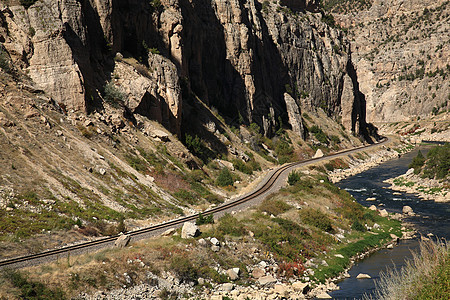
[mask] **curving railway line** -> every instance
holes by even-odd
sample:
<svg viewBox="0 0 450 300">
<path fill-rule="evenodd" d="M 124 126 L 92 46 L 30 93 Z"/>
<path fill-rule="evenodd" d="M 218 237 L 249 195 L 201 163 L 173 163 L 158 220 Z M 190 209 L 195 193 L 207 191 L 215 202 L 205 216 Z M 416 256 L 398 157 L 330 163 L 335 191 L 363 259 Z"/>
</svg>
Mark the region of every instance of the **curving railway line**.
<svg viewBox="0 0 450 300">
<path fill-rule="evenodd" d="M 300 162 L 288 163 L 270 172 L 258 186 L 255 190 L 236 199 L 211 209 L 202 212 L 203 216 L 214 214 L 217 217 L 227 212 L 245 208 L 263 200 L 266 196 L 282 186 L 289 173 L 294 169 L 299 167 L 349 154 L 387 143 L 390 140 L 386 138 L 380 142 L 372 145 L 358 147 L 343 151 L 327 156 L 305 160 Z M 69 257 L 71 255 L 75 255 L 90 252 L 113 246 L 119 235 L 116 235 L 92 241 L 46 251 L 39 253 L 8 259 L 0 261 L 0 269 L 5 268 L 22 268 Z M 170 228 L 177 228 L 185 222 L 196 220 L 199 214 L 194 214 L 189 216 L 183 217 L 145 228 L 133 231 L 127 232 L 132 241 L 143 239 L 159 234 Z"/>
</svg>

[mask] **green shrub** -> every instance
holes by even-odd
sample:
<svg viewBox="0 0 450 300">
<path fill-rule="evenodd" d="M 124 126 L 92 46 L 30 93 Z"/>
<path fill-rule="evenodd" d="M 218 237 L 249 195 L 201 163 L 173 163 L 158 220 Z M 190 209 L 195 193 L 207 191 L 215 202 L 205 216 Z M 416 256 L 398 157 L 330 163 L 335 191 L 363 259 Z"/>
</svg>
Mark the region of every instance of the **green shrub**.
<svg viewBox="0 0 450 300">
<path fill-rule="evenodd" d="M 318 209 L 304 208 L 299 213 L 300 217 L 304 223 L 309 225 L 314 226 L 324 231 L 329 232 L 333 232 L 334 230 L 332 226 L 331 221 L 327 215 L 323 213 L 319 210 Z"/>
<path fill-rule="evenodd" d="M 111 82 L 110 82 L 105 85 L 104 90 L 104 95 L 103 95 L 106 102 L 110 104 L 112 106 L 117 108 L 123 105 L 125 99 L 125 95 Z"/>
<path fill-rule="evenodd" d="M 301 178 L 301 177 L 300 173 L 296 172 L 297 171 L 292 171 L 288 176 L 288 184 L 292 186 L 298 182 Z"/>
<path fill-rule="evenodd" d="M 354 230 L 362 232 L 365 232 L 366 230 L 365 226 L 361 224 L 358 220 L 354 220 L 351 226 L 351 229 Z"/>
<path fill-rule="evenodd" d="M 220 172 L 216 180 L 216 185 L 223 187 L 226 186 L 232 186 L 234 182 L 232 175 L 228 168 L 224 167 Z"/>
<path fill-rule="evenodd" d="M 325 134 L 321 128 L 316 125 L 314 125 L 308 130 L 312 133 L 313 133 L 316 139 L 323 144 L 327 144 L 328 145 L 329 143 L 327 135 Z"/>
<path fill-rule="evenodd" d="M 423 176 L 430 178 L 443 179 L 448 177 L 450 172 L 450 143 L 446 143 L 445 145 L 433 147 L 427 154 L 427 158 L 423 172 Z"/>
<path fill-rule="evenodd" d="M 425 162 L 425 158 L 420 150 L 419 151 L 417 155 L 412 161 L 409 165 L 408 168 L 414 168 L 414 172 L 415 174 L 419 174 L 421 170 L 421 169 Z"/>
<path fill-rule="evenodd" d="M 178 277 L 181 281 L 187 282 L 193 282 L 197 280 L 198 276 L 198 272 L 196 268 L 192 265 L 191 261 L 188 257 L 182 256 L 177 256 L 179 255 L 172 257 L 171 261 L 170 262 L 170 270 L 176 273 Z"/>
<path fill-rule="evenodd" d="M 219 234 L 224 235 L 240 236 L 245 235 L 246 231 L 243 224 L 230 214 L 226 213 L 223 217 L 220 218 L 218 224 L 217 228 L 216 228 Z"/>
<path fill-rule="evenodd" d="M 292 206 L 281 200 L 278 200 L 270 198 L 265 200 L 264 200 L 259 208 L 260 211 L 266 212 L 269 214 L 276 216 L 285 212 L 292 208 Z"/>
<path fill-rule="evenodd" d="M 196 225 L 210 224 L 214 224 L 214 218 L 213 214 L 207 215 L 205 218 L 202 213 L 199 213 L 199 215 L 197 219 L 196 220 Z"/>
<path fill-rule="evenodd" d="M 55 299 L 65 299 L 65 294 L 60 290 L 53 290 L 48 288 L 43 284 L 39 282 L 35 282 L 28 279 L 22 272 L 9 270 L 4 272 L 3 277 L 8 281 L 15 287 L 18 288 L 19 292 L 18 298 L 23 299 L 46 299 L 50 300 Z"/>
<path fill-rule="evenodd" d="M 205 197 L 205 198 L 209 203 L 216 204 L 220 204 L 224 202 L 223 198 L 222 198 L 215 194 L 210 194 Z"/>
<path fill-rule="evenodd" d="M 147 167 L 145 161 L 136 156 L 129 154 L 128 153 L 125 157 L 125 158 L 129 165 L 139 172 L 143 172 L 147 171 Z"/>
<path fill-rule="evenodd" d="M 174 193 L 174 196 L 182 201 L 192 205 L 196 203 L 197 201 L 197 199 L 194 194 L 184 189 L 180 189 L 180 190 Z"/>
</svg>

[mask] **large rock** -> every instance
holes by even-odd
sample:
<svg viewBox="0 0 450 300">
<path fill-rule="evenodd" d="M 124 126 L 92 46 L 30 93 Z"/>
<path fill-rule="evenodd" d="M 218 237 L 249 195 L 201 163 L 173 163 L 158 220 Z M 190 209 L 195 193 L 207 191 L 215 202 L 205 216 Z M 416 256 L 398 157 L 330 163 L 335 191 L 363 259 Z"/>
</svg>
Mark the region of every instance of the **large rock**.
<svg viewBox="0 0 450 300">
<path fill-rule="evenodd" d="M 193 223 L 189 222 L 185 222 L 183 225 L 181 234 L 181 238 L 185 239 L 190 238 L 192 238 L 198 236 L 200 233 L 198 226 Z"/>
<path fill-rule="evenodd" d="M 298 281 L 292 284 L 293 289 L 302 293 L 305 294 L 309 291 L 310 288 L 309 283 L 306 283 Z"/>
<path fill-rule="evenodd" d="M 380 211 L 379 209 L 380 216 L 383 217 L 388 217 L 389 214 L 388 213 L 386 210 L 387 209 L 381 209 Z"/>
<path fill-rule="evenodd" d="M 123 234 L 118 237 L 114 243 L 115 247 L 122 248 L 126 247 L 128 244 L 130 240 L 130 235 L 127 235 Z"/>
<path fill-rule="evenodd" d="M 227 270 L 227 274 L 230 279 L 230 280 L 234 281 L 238 279 L 239 279 L 239 275 L 237 271 L 236 273 L 236 270 L 232 269 L 228 269 L 230 270 Z"/>
<path fill-rule="evenodd" d="M 265 271 L 263 269 L 259 268 L 254 268 L 252 272 L 252 277 L 256 279 L 258 279 L 264 276 L 265 275 Z"/>
<path fill-rule="evenodd" d="M 319 158 L 324 156 L 324 155 L 321 149 L 317 149 L 317 150 L 314 156 L 312 157 L 315 158 Z"/>
<path fill-rule="evenodd" d="M 358 274 L 356 278 L 359 279 L 371 279 L 371 276 L 367 274 L 363 273 L 359 273 L 361 274 Z"/>
<path fill-rule="evenodd" d="M 413 209 L 409 206 L 403 206 L 402 211 L 403 214 L 412 215 L 414 215 Z"/>
<path fill-rule="evenodd" d="M 301 113 L 300 108 L 296 101 L 295 100 L 290 94 L 286 93 L 284 93 L 284 98 L 286 105 L 286 109 L 288 114 L 289 120 L 289 122 L 291 126 L 293 131 L 303 138 L 304 138 L 304 128 Z"/>
<path fill-rule="evenodd" d="M 261 285 L 269 285 L 274 283 L 278 281 L 273 277 L 269 275 L 266 276 L 261 277 L 258 279 L 258 283 Z"/>
</svg>

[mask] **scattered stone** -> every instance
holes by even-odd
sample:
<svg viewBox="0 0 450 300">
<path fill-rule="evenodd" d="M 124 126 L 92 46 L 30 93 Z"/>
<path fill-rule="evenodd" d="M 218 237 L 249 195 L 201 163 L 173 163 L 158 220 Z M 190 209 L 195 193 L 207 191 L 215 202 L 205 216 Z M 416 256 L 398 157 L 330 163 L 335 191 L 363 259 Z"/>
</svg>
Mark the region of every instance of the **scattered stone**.
<svg viewBox="0 0 450 300">
<path fill-rule="evenodd" d="M 212 245 L 211 248 L 212 251 L 215 252 L 219 252 L 220 250 L 220 246 Z"/>
<path fill-rule="evenodd" d="M 344 258 L 344 256 L 340 254 L 336 254 L 333 256 L 340 258 Z"/>
<path fill-rule="evenodd" d="M 391 233 L 390 236 L 395 242 L 398 242 L 399 241 L 399 237 L 396 235 Z"/>
<path fill-rule="evenodd" d="M 293 289 L 296 291 L 298 291 L 304 294 L 306 294 L 310 289 L 309 283 L 306 283 L 298 281 L 292 284 Z"/>
<path fill-rule="evenodd" d="M 403 206 L 402 213 L 408 215 L 414 215 L 414 213 L 411 207 L 409 206 Z"/>
<path fill-rule="evenodd" d="M 122 248 L 126 247 L 128 244 L 130 240 L 130 235 L 121 234 L 117 239 L 114 244 L 116 246 L 114 247 Z"/>
<path fill-rule="evenodd" d="M 261 277 L 258 279 L 258 283 L 261 285 L 269 285 L 274 283 L 278 281 L 273 277 L 269 275 L 266 276 Z"/>
<path fill-rule="evenodd" d="M 222 290 L 226 292 L 231 292 L 233 290 L 234 286 L 232 283 L 226 283 L 222 284 Z"/>
<path fill-rule="evenodd" d="M 185 239 L 190 238 L 192 238 L 198 236 L 200 233 L 198 226 L 193 223 L 189 222 L 185 222 L 183 225 L 181 234 L 181 238 Z"/>
<path fill-rule="evenodd" d="M 217 238 L 213 237 L 213 239 L 212 237 L 210 241 L 211 243 L 211 244 L 216 246 L 220 246 L 220 243 Z"/>
<path fill-rule="evenodd" d="M 370 210 L 374 211 L 378 210 L 377 209 L 375 205 L 371 205 L 369 208 Z"/>
<path fill-rule="evenodd" d="M 387 209 L 381 209 L 383 210 L 379 210 L 380 216 L 383 217 L 388 217 L 389 214 L 388 213 L 386 210 Z"/>
<path fill-rule="evenodd" d="M 276 284 L 273 289 L 273 292 L 282 296 L 283 297 L 284 297 L 288 296 L 289 292 L 289 288 L 286 285 L 282 284 Z"/>
<path fill-rule="evenodd" d="M 166 230 L 162 235 L 163 236 L 169 236 L 175 233 L 176 231 L 176 229 L 174 228 L 170 228 Z"/>
<path fill-rule="evenodd" d="M 252 273 L 252 277 L 256 279 L 258 279 L 264 276 L 265 275 L 265 271 L 263 269 L 259 268 L 254 268 L 256 269 L 253 269 Z"/>
<path fill-rule="evenodd" d="M 158 141 L 165 142 L 169 141 L 169 135 L 165 132 L 161 130 L 156 129 L 152 131 L 151 131 L 149 135 L 155 140 Z"/>
<path fill-rule="evenodd" d="M 321 293 L 316 296 L 317 299 L 332 299 L 332 298 L 328 293 L 324 292 Z"/>
<path fill-rule="evenodd" d="M 100 168 L 99 170 L 99 174 L 103 176 L 104 175 L 106 174 L 106 170 L 104 168 Z"/>
<path fill-rule="evenodd" d="M 370 275 L 362 273 L 358 274 L 356 278 L 359 279 L 370 279 L 371 277 Z"/>
<path fill-rule="evenodd" d="M 202 238 L 198 240 L 198 243 L 199 245 L 204 247 L 207 246 L 207 241 L 204 239 Z"/>
<path fill-rule="evenodd" d="M 370 197 L 365 199 L 367 200 L 365 201 L 374 201 L 377 199 L 374 197 Z"/>
<path fill-rule="evenodd" d="M 92 121 L 91 120 L 87 120 L 84 122 L 84 126 L 86 127 L 93 126 L 94 125 Z"/>
<path fill-rule="evenodd" d="M 407 176 L 413 175 L 414 173 L 414 168 L 412 168 L 408 169 L 408 171 L 404 174 Z"/>
<path fill-rule="evenodd" d="M 321 149 L 318 149 L 313 157 L 314 158 L 319 158 L 324 156 L 324 155 Z"/>
<path fill-rule="evenodd" d="M 203 278 L 198 278 L 197 282 L 198 282 L 199 285 L 204 285 L 205 283 L 205 279 Z"/>
<path fill-rule="evenodd" d="M 378 229 L 382 227 L 378 224 L 378 223 L 374 223 L 373 228 L 374 229 Z"/>
<path fill-rule="evenodd" d="M 239 277 L 239 276 L 237 272 L 236 273 L 234 269 L 228 269 L 230 270 L 226 270 L 228 271 L 226 272 L 228 276 L 230 279 L 230 280 L 234 281 L 240 278 Z"/>
<path fill-rule="evenodd" d="M 386 248 L 389 249 L 393 249 L 394 248 L 393 244 L 389 244 L 389 246 L 388 244 Z"/>
</svg>

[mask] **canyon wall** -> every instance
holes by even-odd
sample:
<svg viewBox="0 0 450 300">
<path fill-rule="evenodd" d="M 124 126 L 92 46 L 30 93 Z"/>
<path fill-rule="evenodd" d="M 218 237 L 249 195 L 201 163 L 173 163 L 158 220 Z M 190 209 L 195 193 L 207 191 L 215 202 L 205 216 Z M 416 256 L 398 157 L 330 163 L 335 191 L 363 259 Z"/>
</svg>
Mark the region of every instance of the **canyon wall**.
<svg viewBox="0 0 450 300">
<path fill-rule="evenodd" d="M 181 134 L 184 94 L 193 94 L 209 106 L 217 108 L 229 124 L 258 123 L 266 135 L 272 135 L 281 121 L 289 122 L 298 134 L 304 134 L 301 116 L 301 110 L 314 111 L 322 108 L 329 116 L 342 123 L 347 130 L 362 134 L 366 129 L 364 96 L 359 90 L 359 85 L 351 59 L 350 44 L 341 31 L 327 24 L 324 13 L 320 11 L 317 1 L 283 1 L 279 2 L 230 0 L 172 0 L 152 1 L 124 0 L 38 0 L 27 9 L 13 1 L 0 5 L 2 25 L 1 38 L 5 49 L 14 61 L 33 81 L 40 88 L 67 109 L 89 112 L 103 107 L 104 88 L 109 82 L 124 95 L 123 106 L 132 113 L 142 114 L 161 122 L 173 132 Z M 181 93 L 184 88 L 189 93 Z"/>
</svg>

